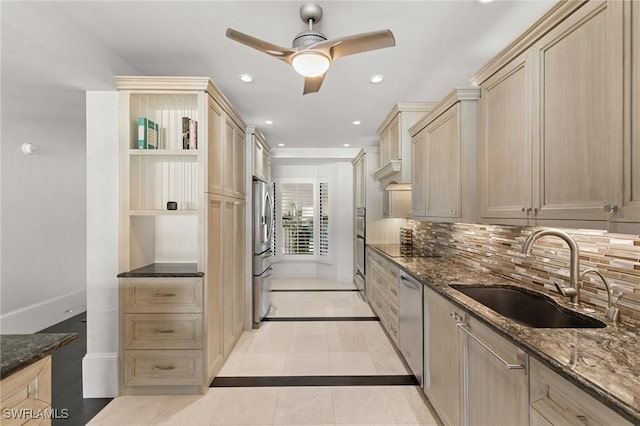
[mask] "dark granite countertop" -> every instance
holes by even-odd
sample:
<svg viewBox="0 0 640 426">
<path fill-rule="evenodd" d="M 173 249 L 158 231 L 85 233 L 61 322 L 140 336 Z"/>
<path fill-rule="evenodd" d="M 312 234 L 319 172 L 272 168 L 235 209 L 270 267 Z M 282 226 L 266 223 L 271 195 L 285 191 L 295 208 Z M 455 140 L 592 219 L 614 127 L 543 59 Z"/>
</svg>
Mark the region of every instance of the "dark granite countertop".
<svg viewBox="0 0 640 426">
<path fill-rule="evenodd" d="M 3 379 L 45 357 L 55 351 L 79 338 L 78 334 L 74 333 L 44 333 L 40 334 L 30 334 L 0 335 L 0 379 Z"/>
<path fill-rule="evenodd" d="M 119 273 L 116 277 L 195 277 L 203 277 L 204 273 L 198 271 L 196 263 L 154 263 L 128 272 Z"/>
<path fill-rule="evenodd" d="M 486 272 L 459 262 L 450 257 L 432 258 L 417 258 L 389 257 L 379 250 L 375 251 L 395 263 L 412 276 L 522 348 L 532 356 L 633 423 L 640 424 L 640 323 L 625 317 L 617 324 L 606 321 L 602 312 L 586 314 L 607 323 L 607 327 L 599 329 L 566 329 L 532 328 L 521 325 L 499 314 L 449 286 L 455 284 L 509 285 L 527 288 L 547 295 L 564 307 L 574 310 L 566 298 L 545 289 Z"/>
</svg>

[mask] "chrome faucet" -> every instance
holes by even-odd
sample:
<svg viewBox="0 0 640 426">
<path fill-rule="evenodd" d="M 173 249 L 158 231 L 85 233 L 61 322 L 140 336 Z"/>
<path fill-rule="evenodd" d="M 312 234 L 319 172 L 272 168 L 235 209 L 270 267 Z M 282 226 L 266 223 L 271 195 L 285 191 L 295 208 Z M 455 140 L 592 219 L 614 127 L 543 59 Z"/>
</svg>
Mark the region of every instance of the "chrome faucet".
<svg viewBox="0 0 640 426">
<path fill-rule="evenodd" d="M 568 244 L 570 251 L 570 288 L 566 287 L 561 287 L 558 283 L 554 283 L 559 293 L 569 298 L 572 305 L 577 306 L 580 301 L 579 259 L 579 247 L 570 235 L 563 231 L 555 229 L 541 229 L 528 236 L 523 245 L 522 250 L 523 254 L 528 255 L 531 251 L 532 246 L 536 240 L 544 236 L 555 236 L 561 238 Z"/>
<path fill-rule="evenodd" d="M 608 300 L 608 306 L 605 312 L 605 317 L 609 320 L 615 322 L 619 319 L 619 308 L 613 306 L 612 298 L 613 296 L 613 291 L 605 277 L 596 269 L 586 269 L 582 274 L 580 280 L 583 284 L 584 278 L 588 273 L 592 273 L 598 276 L 601 280 L 605 286 L 607 292 Z M 623 293 L 621 291 L 617 296 L 615 303 L 616 305 Z"/>
</svg>

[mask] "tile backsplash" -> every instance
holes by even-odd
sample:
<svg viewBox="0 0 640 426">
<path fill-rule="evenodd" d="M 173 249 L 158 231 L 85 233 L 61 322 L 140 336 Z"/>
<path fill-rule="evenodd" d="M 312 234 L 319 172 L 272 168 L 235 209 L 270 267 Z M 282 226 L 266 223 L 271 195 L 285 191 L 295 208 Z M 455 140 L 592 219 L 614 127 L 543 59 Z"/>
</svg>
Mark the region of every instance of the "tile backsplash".
<svg viewBox="0 0 640 426">
<path fill-rule="evenodd" d="M 503 225 L 490 225 L 455 223 L 439 223 L 410 220 L 404 225 L 413 229 L 412 240 L 415 247 L 446 251 L 457 256 L 467 265 L 487 271 L 545 287 L 555 292 L 554 281 L 565 286 L 569 286 L 569 248 L 563 240 L 552 236 L 542 237 L 534 243 L 530 256 L 521 255 L 522 245 L 529 234 L 538 228 Z M 580 249 L 580 269 L 596 268 L 606 277 L 614 290 L 614 294 L 623 293 L 618 305 L 622 316 L 633 317 L 640 320 L 640 235 L 615 234 L 600 230 L 562 229 L 574 238 Z M 588 274 L 581 292 L 582 301 L 605 309 L 607 301 L 606 291 L 603 284 L 592 274 Z"/>
</svg>

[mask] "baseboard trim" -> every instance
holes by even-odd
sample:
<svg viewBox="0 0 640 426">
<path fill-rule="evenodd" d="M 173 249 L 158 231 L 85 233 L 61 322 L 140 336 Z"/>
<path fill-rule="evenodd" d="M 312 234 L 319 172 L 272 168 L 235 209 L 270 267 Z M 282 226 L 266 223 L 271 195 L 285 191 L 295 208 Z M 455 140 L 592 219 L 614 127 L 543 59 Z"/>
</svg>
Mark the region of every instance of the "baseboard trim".
<svg viewBox="0 0 640 426">
<path fill-rule="evenodd" d="M 87 353 L 82 361 L 83 398 L 114 398 L 118 396 L 118 353 Z"/>
<path fill-rule="evenodd" d="M 86 290 L 76 292 L 67 294 L 43 301 L 0 315 L 0 333 L 5 334 L 29 334 L 34 333 L 49 327 L 72 317 L 86 311 Z"/>
</svg>

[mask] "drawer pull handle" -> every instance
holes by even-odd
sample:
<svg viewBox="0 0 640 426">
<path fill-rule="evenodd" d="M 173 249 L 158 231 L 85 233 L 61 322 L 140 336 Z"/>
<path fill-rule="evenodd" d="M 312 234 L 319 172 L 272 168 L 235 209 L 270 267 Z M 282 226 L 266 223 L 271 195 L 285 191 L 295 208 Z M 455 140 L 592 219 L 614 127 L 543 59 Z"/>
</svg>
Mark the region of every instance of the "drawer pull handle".
<svg viewBox="0 0 640 426">
<path fill-rule="evenodd" d="M 492 349 L 474 335 L 472 333 L 469 329 L 467 324 L 461 323 L 457 323 L 457 327 L 466 333 L 470 337 L 478 343 L 488 351 L 505 365 L 507 369 L 523 369 L 526 367 L 521 364 L 512 364 L 505 360 L 498 354 Z"/>
<path fill-rule="evenodd" d="M 175 368 L 175 367 L 170 365 L 168 366 L 155 365 L 152 369 L 155 370 L 167 371 L 174 370 Z"/>
<path fill-rule="evenodd" d="M 398 316 L 398 312 L 397 311 L 394 307 L 390 307 L 391 311 L 397 316 Z"/>
<path fill-rule="evenodd" d="M 398 296 L 398 293 L 396 289 L 392 287 L 390 289 L 391 293 L 392 293 L 396 296 Z"/>
<path fill-rule="evenodd" d="M 153 334 L 171 334 L 175 333 L 175 330 L 171 329 L 157 329 L 152 331 Z"/>
<path fill-rule="evenodd" d="M 154 292 L 153 297 L 174 297 L 178 295 L 175 293 L 155 293 Z"/>
</svg>

